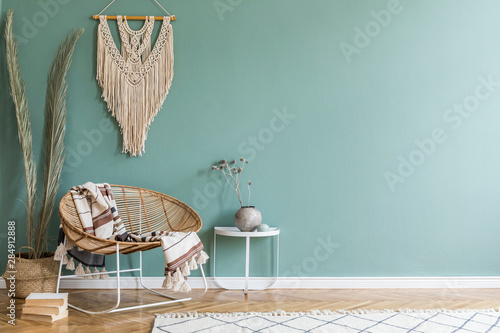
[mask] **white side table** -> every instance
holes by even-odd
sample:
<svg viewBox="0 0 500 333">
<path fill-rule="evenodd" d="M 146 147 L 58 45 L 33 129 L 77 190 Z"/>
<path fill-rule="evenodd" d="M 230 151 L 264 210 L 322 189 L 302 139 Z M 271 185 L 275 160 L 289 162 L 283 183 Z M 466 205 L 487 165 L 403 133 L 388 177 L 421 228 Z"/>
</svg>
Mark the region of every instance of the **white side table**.
<svg viewBox="0 0 500 333">
<path fill-rule="evenodd" d="M 250 251 L 250 238 L 259 237 L 266 237 L 277 236 L 276 264 L 276 276 L 270 284 L 264 288 L 254 289 L 255 290 L 263 290 L 268 288 L 272 286 L 276 281 L 278 277 L 279 267 L 279 242 L 280 228 L 270 228 L 269 231 L 260 232 L 256 231 L 252 232 L 241 232 L 238 228 L 234 227 L 214 227 L 214 246 L 213 265 L 213 269 L 214 281 L 221 287 L 225 289 L 236 289 L 234 288 L 226 288 L 216 281 L 216 248 L 217 236 L 240 237 L 246 237 L 246 250 L 245 273 L 245 278 L 244 295 L 248 294 L 249 267 Z"/>
</svg>

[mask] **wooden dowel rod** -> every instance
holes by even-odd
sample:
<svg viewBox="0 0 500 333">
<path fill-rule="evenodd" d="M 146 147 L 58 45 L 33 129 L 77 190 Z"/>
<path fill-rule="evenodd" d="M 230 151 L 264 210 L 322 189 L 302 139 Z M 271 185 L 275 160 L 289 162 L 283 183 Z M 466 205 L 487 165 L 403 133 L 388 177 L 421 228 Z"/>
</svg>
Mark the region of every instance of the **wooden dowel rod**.
<svg viewBox="0 0 500 333">
<path fill-rule="evenodd" d="M 128 20 L 146 20 L 147 16 L 122 16 Z M 117 16 L 115 16 L 105 15 L 107 20 L 116 20 L 117 18 Z M 164 17 L 162 16 L 156 16 L 154 17 L 155 21 L 162 21 Z M 169 17 L 171 21 L 176 21 L 176 17 L 177 16 L 173 15 Z M 94 15 L 91 17 L 95 20 L 97 20 L 99 19 L 99 15 Z"/>
</svg>

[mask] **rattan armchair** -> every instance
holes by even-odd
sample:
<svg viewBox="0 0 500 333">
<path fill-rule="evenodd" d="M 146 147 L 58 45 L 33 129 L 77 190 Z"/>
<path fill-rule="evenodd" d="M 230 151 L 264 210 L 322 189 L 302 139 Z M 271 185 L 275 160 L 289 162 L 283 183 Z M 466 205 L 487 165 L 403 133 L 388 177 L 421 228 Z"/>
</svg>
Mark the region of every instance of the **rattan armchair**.
<svg viewBox="0 0 500 333">
<path fill-rule="evenodd" d="M 145 286 L 143 282 L 142 271 L 142 252 L 161 246 L 160 242 L 147 242 L 143 243 L 123 242 L 100 238 L 86 233 L 78 215 L 71 193 L 68 192 L 61 200 L 59 206 L 59 215 L 66 238 L 72 243 L 85 251 L 107 255 L 116 254 L 117 270 L 106 272 L 110 274 L 117 273 L 117 302 L 115 306 L 104 311 L 96 312 L 88 311 L 69 304 L 72 308 L 91 314 L 114 312 L 191 300 L 193 297 L 183 298 L 178 298 L 157 292 Z M 129 233 L 139 232 L 139 233 L 164 230 L 186 232 L 191 231 L 198 232 L 202 226 L 202 222 L 199 216 L 191 207 L 175 198 L 158 192 L 131 186 L 111 185 L 120 216 L 126 228 Z M 140 271 L 140 284 L 150 292 L 173 299 L 169 301 L 124 308 L 118 308 L 120 301 L 120 273 L 119 254 L 130 254 L 138 251 L 140 267 L 126 270 L 127 272 L 134 271 Z M 61 259 L 57 288 L 59 291 L 60 280 L 64 278 L 73 278 L 77 275 L 62 275 L 62 261 Z M 205 293 L 208 289 L 202 265 L 199 265 L 205 285 Z"/>
</svg>

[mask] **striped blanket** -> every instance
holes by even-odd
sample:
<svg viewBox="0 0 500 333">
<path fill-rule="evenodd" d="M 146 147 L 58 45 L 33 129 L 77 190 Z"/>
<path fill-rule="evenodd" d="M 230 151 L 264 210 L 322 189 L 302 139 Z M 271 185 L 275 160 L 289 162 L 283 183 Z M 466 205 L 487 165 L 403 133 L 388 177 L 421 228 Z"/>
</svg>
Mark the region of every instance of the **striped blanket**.
<svg viewBox="0 0 500 333">
<path fill-rule="evenodd" d="M 85 232 L 100 238 L 108 239 L 114 234 L 125 234 L 127 233 L 124 225 L 119 216 L 111 187 L 108 183 L 96 184 L 88 182 L 83 185 L 75 186 L 70 189 L 77 213 L 78 213 Z M 75 265 L 72 259 L 76 259 L 79 263 L 75 271 L 75 275 L 91 278 L 90 273 L 90 267 L 94 267 L 94 273 L 98 273 L 97 267 L 105 267 L 105 256 L 101 254 L 97 254 L 85 251 L 73 245 L 65 236 L 61 225 L 59 230 L 58 247 L 55 254 L 55 260 L 62 260 L 67 269 L 71 270 L 75 269 Z M 94 275 L 94 277 L 107 278 L 106 274 Z M 69 259 L 65 256 L 69 254 Z"/>
<path fill-rule="evenodd" d="M 113 235 L 117 235 L 126 234 L 126 230 L 124 225 L 119 216 L 111 187 L 107 183 L 99 184 L 88 182 L 83 185 L 76 186 L 70 189 L 75 206 L 84 228 L 85 232 L 100 238 L 108 239 Z"/>
<path fill-rule="evenodd" d="M 117 240 L 135 242 L 151 242 L 160 241 L 162 246 L 165 259 L 165 279 L 162 286 L 167 289 L 171 289 L 175 291 L 189 292 L 191 289 L 186 280 L 192 270 L 198 269 L 198 264 L 204 264 L 209 257 L 203 250 L 204 246 L 198 236 L 195 232 L 175 232 L 159 231 L 140 234 L 129 234 L 125 236 L 112 236 L 111 238 Z"/>
</svg>

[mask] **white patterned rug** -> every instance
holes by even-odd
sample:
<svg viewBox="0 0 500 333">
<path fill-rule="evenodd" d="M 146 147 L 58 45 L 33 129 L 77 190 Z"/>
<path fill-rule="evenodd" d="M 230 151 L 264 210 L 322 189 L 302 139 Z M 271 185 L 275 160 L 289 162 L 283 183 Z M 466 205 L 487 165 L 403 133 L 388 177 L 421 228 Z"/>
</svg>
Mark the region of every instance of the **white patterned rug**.
<svg viewBox="0 0 500 333">
<path fill-rule="evenodd" d="M 152 333 L 164 332 L 179 333 L 197 332 L 202 333 L 214 333 L 221 332 L 225 333 L 254 332 L 270 333 L 279 332 L 293 333 L 298 332 L 309 332 L 313 333 L 326 332 L 363 332 L 370 333 L 381 332 L 385 333 L 400 332 L 425 333 L 456 332 L 473 333 L 500 332 L 500 313 L 492 308 L 484 310 L 400 310 L 396 312 L 391 310 L 377 311 L 341 311 L 286 312 L 279 310 L 274 312 L 264 313 L 251 312 L 247 313 L 177 313 L 157 314 Z"/>
</svg>

